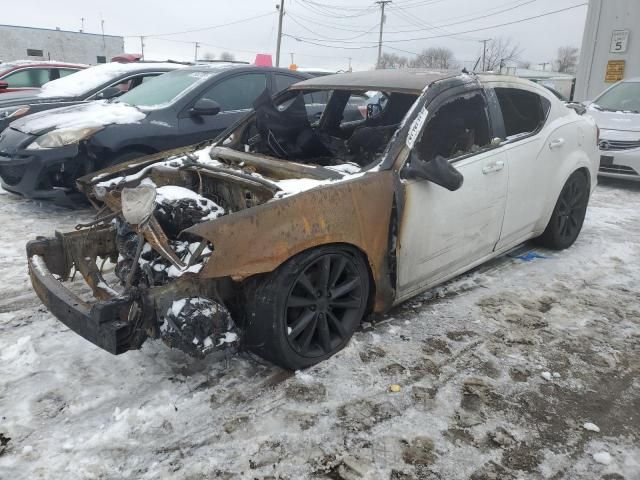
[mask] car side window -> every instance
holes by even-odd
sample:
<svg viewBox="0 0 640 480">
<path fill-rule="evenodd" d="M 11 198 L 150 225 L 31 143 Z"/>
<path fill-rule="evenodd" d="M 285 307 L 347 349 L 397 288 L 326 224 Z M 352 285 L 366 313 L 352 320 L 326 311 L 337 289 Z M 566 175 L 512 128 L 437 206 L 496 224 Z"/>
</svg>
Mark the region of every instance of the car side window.
<svg viewBox="0 0 640 480">
<path fill-rule="evenodd" d="M 498 99 L 503 118 L 507 140 L 517 137 L 532 134 L 540 129 L 545 123 L 550 106 L 550 102 L 545 98 L 535 93 L 525 90 L 514 88 L 495 88 L 494 90 Z"/>
<path fill-rule="evenodd" d="M 265 89 L 267 85 L 267 76 L 262 73 L 251 73 L 247 74 L 237 75 L 223 80 L 216 84 L 203 94 L 201 98 L 204 98 L 216 101 L 220 106 L 222 111 L 229 111 L 251 109 L 253 102 Z"/>
<path fill-rule="evenodd" d="M 58 68 L 59 76 L 59 78 L 62 78 L 77 72 L 80 70 L 62 68 Z"/>
<path fill-rule="evenodd" d="M 28 69 L 20 70 L 11 73 L 4 77 L 3 80 L 8 83 L 9 88 L 23 88 L 27 87 L 36 88 L 40 87 L 45 83 L 49 81 L 49 69 L 31 68 Z"/>
<path fill-rule="evenodd" d="M 487 103 L 485 97 L 479 90 L 455 97 L 440 105 L 432 114 L 415 146 L 417 153 L 422 160 L 427 162 L 432 160 L 439 155 L 448 159 L 453 159 L 481 151 L 490 146 L 491 140 L 489 119 Z"/>
<path fill-rule="evenodd" d="M 275 85 L 274 92 L 276 93 L 286 89 L 291 85 L 303 81 L 300 78 L 289 75 L 279 74 L 274 74 Z"/>
</svg>

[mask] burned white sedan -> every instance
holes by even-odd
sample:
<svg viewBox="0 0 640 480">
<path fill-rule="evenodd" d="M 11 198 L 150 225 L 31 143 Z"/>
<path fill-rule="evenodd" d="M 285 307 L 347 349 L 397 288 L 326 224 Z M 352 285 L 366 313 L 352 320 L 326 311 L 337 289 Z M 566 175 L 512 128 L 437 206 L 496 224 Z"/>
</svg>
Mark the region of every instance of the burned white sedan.
<svg viewBox="0 0 640 480">
<path fill-rule="evenodd" d="M 97 220 L 72 232 L 30 242 L 27 249 L 32 283 L 41 300 L 61 321 L 83 337 L 116 355 L 140 347 L 148 337 L 158 338 L 197 357 L 238 344 L 286 368 L 299 369 L 324 360 L 344 347 L 366 314 L 382 314 L 396 304 L 533 238 L 553 250 L 570 247 L 579 235 L 598 170 L 597 131 L 593 121 L 568 108 L 543 87 L 512 77 L 375 71 L 321 77 L 298 83 L 272 100 L 267 93 L 256 101 L 254 111 L 209 145 L 156 154 L 80 179 L 79 186 L 98 208 Z M 86 299 L 65 286 L 73 269 L 81 273 L 97 301 Z"/>
</svg>

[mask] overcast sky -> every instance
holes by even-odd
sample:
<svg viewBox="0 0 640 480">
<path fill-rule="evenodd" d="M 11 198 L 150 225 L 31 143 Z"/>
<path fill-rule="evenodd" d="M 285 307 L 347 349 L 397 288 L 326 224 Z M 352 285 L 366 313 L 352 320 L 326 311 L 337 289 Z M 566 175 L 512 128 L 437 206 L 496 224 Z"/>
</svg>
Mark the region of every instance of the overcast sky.
<svg viewBox="0 0 640 480">
<path fill-rule="evenodd" d="M 218 57 L 223 50 L 233 53 L 237 59 L 253 61 L 256 53 L 275 53 L 278 17 L 276 7 L 280 0 L 193 0 L 169 1 L 147 0 L 92 2 L 84 0 L 57 0 L 53 2 L 23 0 L 1 10 L 0 23 L 25 26 L 79 30 L 83 16 L 85 32 L 99 33 L 102 18 L 106 34 L 125 36 L 125 48 L 128 53 L 140 52 L 140 35 L 145 35 L 145 57 L 149 59 L 171 59 L 190 60 L 194 58 L 194 42 L 200 42 L 199 57 L 209 54 Z M 538 18 L 503 26 L 499 25 L 583 4 L 586 0 L 395 0 L 387 6 L 383 51 L 413 56 L 401 51 L 416 52 L 431 46 L 447 46 L 453 51 L 458 61 L 473 63 L 481 52 L 480 39 L 510 36 L 523 50 L 521 58 L 534 64 L 553 61 L 558 47 L 568 45 L 580 47 L 587 9 L 586 5 Z M 302 67 L 346 69 L 351 56 L 353 69 L 370 69 L 376 62 L 380 8 L 373 1 L 365 0 L 285 0 L 285 13 L 283 31 L 287 36 L 283 37 L 281 63 L 288 66 L 293 51 L 295 63 Z"/>
</svg>

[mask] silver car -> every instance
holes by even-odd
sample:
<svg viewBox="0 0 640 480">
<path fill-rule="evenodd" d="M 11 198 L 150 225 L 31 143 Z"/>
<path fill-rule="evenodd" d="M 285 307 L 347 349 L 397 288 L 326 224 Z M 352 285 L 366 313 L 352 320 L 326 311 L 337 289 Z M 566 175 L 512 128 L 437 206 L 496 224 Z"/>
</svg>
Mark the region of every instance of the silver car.
<svg viewBox="0 0 640 480">
<path fill-rule="evenodd" d="M 622 81 L 612 86 L 606 90 L 588 106 L 587 113 L 594 118 L 600 130 L 599 146 L 601 157 L 599 176 L 628 179 L 640 181 L 640 77 Z"/>
</svg>

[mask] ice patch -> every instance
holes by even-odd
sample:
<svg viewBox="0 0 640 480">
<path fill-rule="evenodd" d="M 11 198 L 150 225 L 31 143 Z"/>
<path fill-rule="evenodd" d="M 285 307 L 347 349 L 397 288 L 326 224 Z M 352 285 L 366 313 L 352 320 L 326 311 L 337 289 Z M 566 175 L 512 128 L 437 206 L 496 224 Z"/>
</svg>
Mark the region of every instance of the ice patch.
<svg viewBox="0 0 640 480">
<path fill-rule="evenodd" d="M 595 424 L 590 422 L 587 422 L 583 424 L 583 428 L 587 430 L 596 432 L 600 432 L 600 428 L 596 425 Z"/>
<path fill-rule="evenodd" d="M 217 346 L 224 345 L 222 344 L 228 343 L 232 343 L 238 340 L 238 336 L 236 333 L 232 332 L 225 332 L 224 336 L 220 337 L 218 340 Z"/>
<path fill-rule="evenodd" d="M 605 465 L 609 465 L 611 463 L 612 459 L 611 455 L 607 452 L 605 451 L 601 451 L 603 452 L 598 452 L 592 455 L 595 462 Z"/>
</svg>

